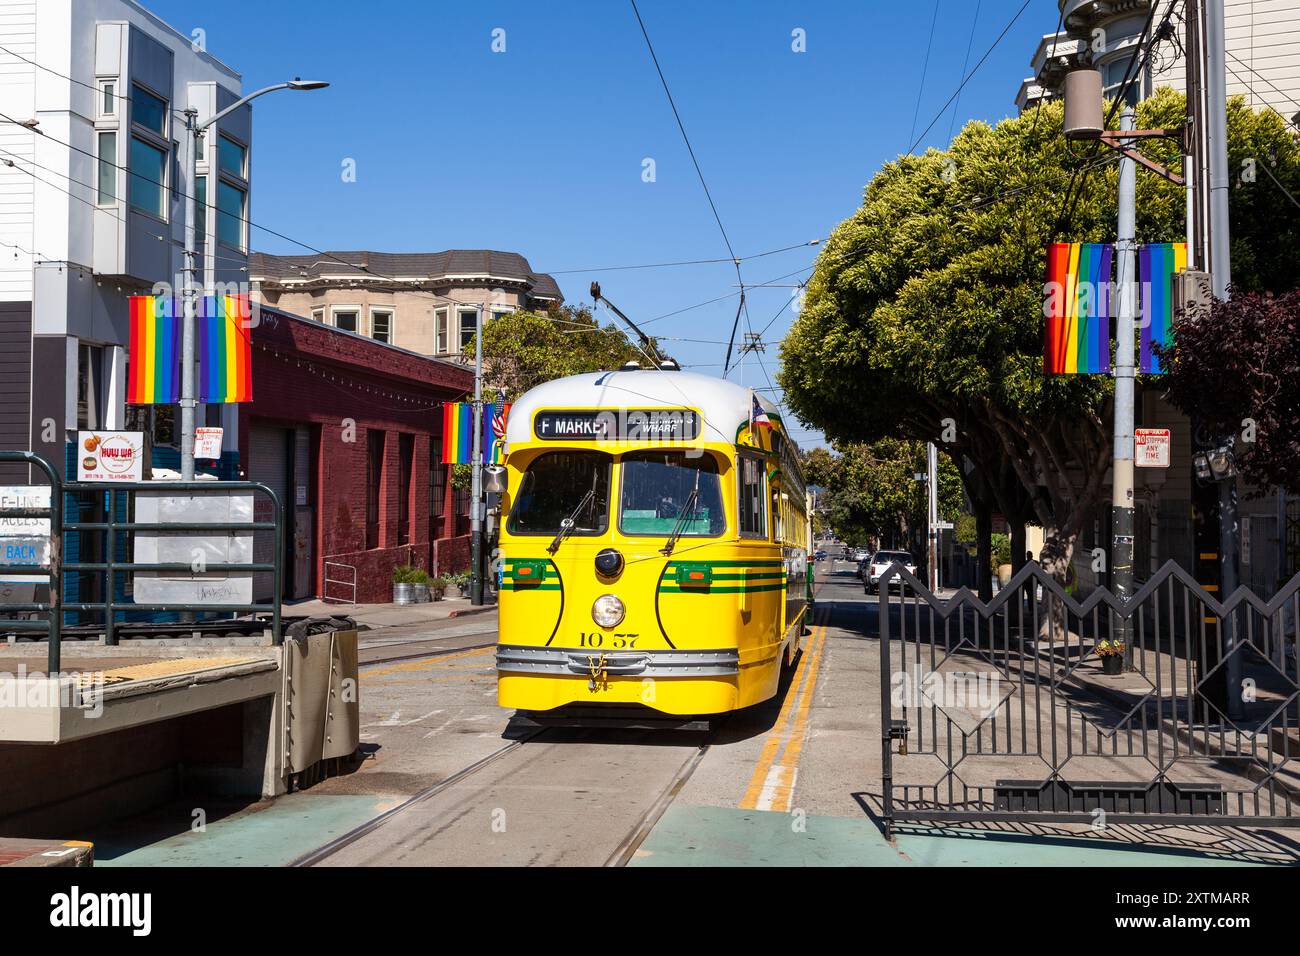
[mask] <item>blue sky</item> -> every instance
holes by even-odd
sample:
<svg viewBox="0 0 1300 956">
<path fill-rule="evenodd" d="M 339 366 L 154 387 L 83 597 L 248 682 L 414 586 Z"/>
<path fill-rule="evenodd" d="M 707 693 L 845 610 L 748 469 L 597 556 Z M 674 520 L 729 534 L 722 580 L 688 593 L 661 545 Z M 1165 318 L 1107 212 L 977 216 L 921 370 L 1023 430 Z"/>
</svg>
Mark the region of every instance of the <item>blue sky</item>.
<svg viewBox="0 0 1300 956">
<path fill-rule="evenodd" d="M 331 81 L 326 92 L 267 96 L 255 109 L 253 221 L 324 249 L 430 251 L 456 247 L 519 251 L 540 271 L 554 271 L 569 302 L 586 299 L 592 278 L 632 318 L 645 321 L 735 291 L 735 272 L 729 263 L 600 273 L 594 268 L 726 256 L 725 246 L 689 158 L 627 0 L 460 0 L 209 0 L 143 0 L 183 34 L 203 28 L 209 50 L 243 74 L 246 91 L 297 75 Z M 920 90 L 918 134 L 957 88 L 978 0 L 940 0 L 924 89 L 920 83 L 936 0 L 786 0 L 637 0 L 735 252 L 743 257 L 824 237 L 859 205 L 863 187 L 882 163 L 907 150 Z M 1035 0 L 963 91 L 956 123 L 1014 113 L 1014 97 L 1039 37 L 1055 28 L 1054 0 Z M 729 298 L 647 325 L 683 363 L 719 375 L 737 299 Z M 817 250 L 798 249 L 742 263 L 746 283 L 804 278 Z M 969 64 L 973 67 L 1024 0 L 980 0 Z M 792 291 L 770 287 L 748 293 L 749 313 L 755 332 L 768 325 Z M 766 334 L 768 374 L 775 375 L 778 342 L 794 316 L 788 308 Z M 253 247 L 278 254 L 307 251 L 253 228 Z M 954 113 L 950 107 L 921 145 L 946 144 Z M 764 372 L 751 358 L 732 379 L 765 388 Z M 794 29 L 805 31 L 806 53 L 792 51 Z M 496 28 L 505 30 L 505 53 L 491 50 Z M 346 159 L 356 162 L 356 183 L 342 181 Z M 655 161 L 655 182 L 641 179 L 645 158 Z"/>
</svg>

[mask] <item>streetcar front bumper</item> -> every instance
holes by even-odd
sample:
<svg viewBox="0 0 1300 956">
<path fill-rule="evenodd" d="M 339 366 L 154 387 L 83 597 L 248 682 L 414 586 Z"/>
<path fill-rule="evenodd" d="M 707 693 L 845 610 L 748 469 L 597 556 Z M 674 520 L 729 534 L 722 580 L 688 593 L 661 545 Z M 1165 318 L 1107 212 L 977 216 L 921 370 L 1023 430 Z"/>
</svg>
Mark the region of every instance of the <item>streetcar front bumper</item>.
<svg viewBox="0 0 1300 956">
<path fill-rule="evenodd" d="M 738 675 L 740 668 L 738 649 L 699 650 L 607 651 L 585 648 L 563 648 L 517 645 L 499 645 L 496 654 L 497 671 L 538 675 L 587 676 L 596 671 L 612 676 L 661 678 L 680 677 L 721 677 Z"/>
</svg>

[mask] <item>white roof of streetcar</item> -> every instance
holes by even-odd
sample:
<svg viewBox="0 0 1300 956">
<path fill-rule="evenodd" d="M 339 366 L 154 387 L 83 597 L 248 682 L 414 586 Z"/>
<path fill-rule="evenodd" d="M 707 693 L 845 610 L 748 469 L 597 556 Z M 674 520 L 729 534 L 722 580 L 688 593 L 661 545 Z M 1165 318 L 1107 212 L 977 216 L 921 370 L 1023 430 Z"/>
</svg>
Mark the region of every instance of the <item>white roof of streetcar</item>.
<svg viewBox="0 0 1300 956">
<path fill-rule="evenodd" d="M 704 418 L 701 437 L 707 442 L 735 443 L 737 427 L 749 420 L 752 389 L 716 377 L 681 371 L 642 368 L 581 374 L 553 380 L 531 389 L 512 404 L 507 421 L 507 442 L 512 445 L 533 440 L 532 428 L 535 414 L 544 409 L 628 408 L 633 409 L 698 409 Z M 758 394 L 759 404 L 776 425 L 780 414 L 776 404 Z"/>
</svg>

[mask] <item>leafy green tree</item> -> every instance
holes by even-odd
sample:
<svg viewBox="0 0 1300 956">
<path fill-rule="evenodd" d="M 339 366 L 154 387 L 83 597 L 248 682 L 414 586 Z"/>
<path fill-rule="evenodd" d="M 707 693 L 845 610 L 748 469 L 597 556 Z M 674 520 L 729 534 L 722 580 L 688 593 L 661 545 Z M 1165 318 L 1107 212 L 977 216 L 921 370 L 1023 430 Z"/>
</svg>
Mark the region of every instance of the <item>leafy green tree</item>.
<svg viewBox="0 0 1300 956">
<path fill-rule="evenodd" d="M 618 368 L 629 360 L 648 361 L 615 324 L 601 326 L 586 307 L 565 306 L 546 312 L 516 311 L 494 319 L 485 326 L 483 333 L 483 355 L 484 377 L 492 390 L 503 390 L 510 401 L 543 382 L 570 375 Z M 472 343 L 467 350 L 472 355 L 474 347 Z"/>
<path fill-rule="evenodd" d="M 843 540 L 858 547 L 874 543 L 883 546 L 924 548 L 923 533 L 927 505 L 924 486 L 913 477 L 925 469 L 926 447 L 920 442 L 892 439 L 883 439 L 870 444 L 853 444 L 837 447 L 837 456 L 819 448 L 821 455 L 810 454 L 806 468 L 818 477 L 809 481 L 823 488 L 821 501 L 827 512 L 830 525 Z M 955 516 L 961 505 L 962 492 L 960 479 L 951 461 L 941 455 L 939 463 L 939 503 L 941 516 Z"/>
<path fill-rule="evenodd" d="M 781 382 L 795 414 L 841 443 L 871 443 L 887 437 L 937 441 L 951 457 L 971 461 L 961 474 L 986 530 L 992 510 L 1003 512 L 1016 530 L 1026 522 L 1042 525 L 1048 534 L 1042 563 L 1063 581 L 1080 531 L 1100 502 L 1111 455 L 1112 383 L 1108 376 L 1045 376 L 1043 370 L 1045 248 L 1051 241 L 1113 241 L 1117 174 L 1113 156 L 1090 157 L 1063 138 L 1059 103 L 992 125 L 970 122 L 948 148 L 887 163 L 866 187 L 863 206 L 838 228 L 822 250 L 799 317 L 782 346 Z M 1237 283 L 1290 289 L 1300 275 L 1300 221 L 1263 171 L 1239 179 L 1231 194 Z M 1230 161 L 1235 169 L 1248 169 L 1247 158 L 1267 158 L 1270 172 L 1292 191 L 1300 190 L 1300 153 L 1278 116 L 1252 112 L 1236 99 L 1229 107 Z M 1184 236 L 1184 190 L 1151 173 L 1138 175 L 1138 234 L 1141 241 L 1178 241 Z M 1164 89 L 1139 106 L 1139 127 L 1178 126 L 1184 114 L 1182 96 Z M 1176 143 L 1160 142 L 1143 146 L 1151 156 L 1175 166 Z M 1022 535 L 1011 543 L 1017 564 L 1025 549 Z"/>
</svg>

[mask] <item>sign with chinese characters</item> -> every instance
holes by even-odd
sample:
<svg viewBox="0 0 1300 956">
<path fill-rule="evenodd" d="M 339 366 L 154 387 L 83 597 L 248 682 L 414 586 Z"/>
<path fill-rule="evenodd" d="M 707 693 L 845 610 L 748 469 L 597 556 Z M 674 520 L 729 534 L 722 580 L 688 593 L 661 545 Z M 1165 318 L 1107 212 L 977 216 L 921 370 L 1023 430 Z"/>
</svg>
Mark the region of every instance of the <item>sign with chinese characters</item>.
<svg viewBox="0 0 1300 956">
<path fill-rule="evenodd" d="M 123 481 L 141 481 L 143 476 L 144 437 L 142 432 L 114 431 L 79 431 L 77 441 L 78 481 L 104 482 Z"/>
<path fill-rule="evenodd" d="M 1171 433 L 1169 429 L 1137 428 L 1135 432 L 1134 462 L 1136 467 L 1167 468 L 1170 464 Z"/>
</svg>

